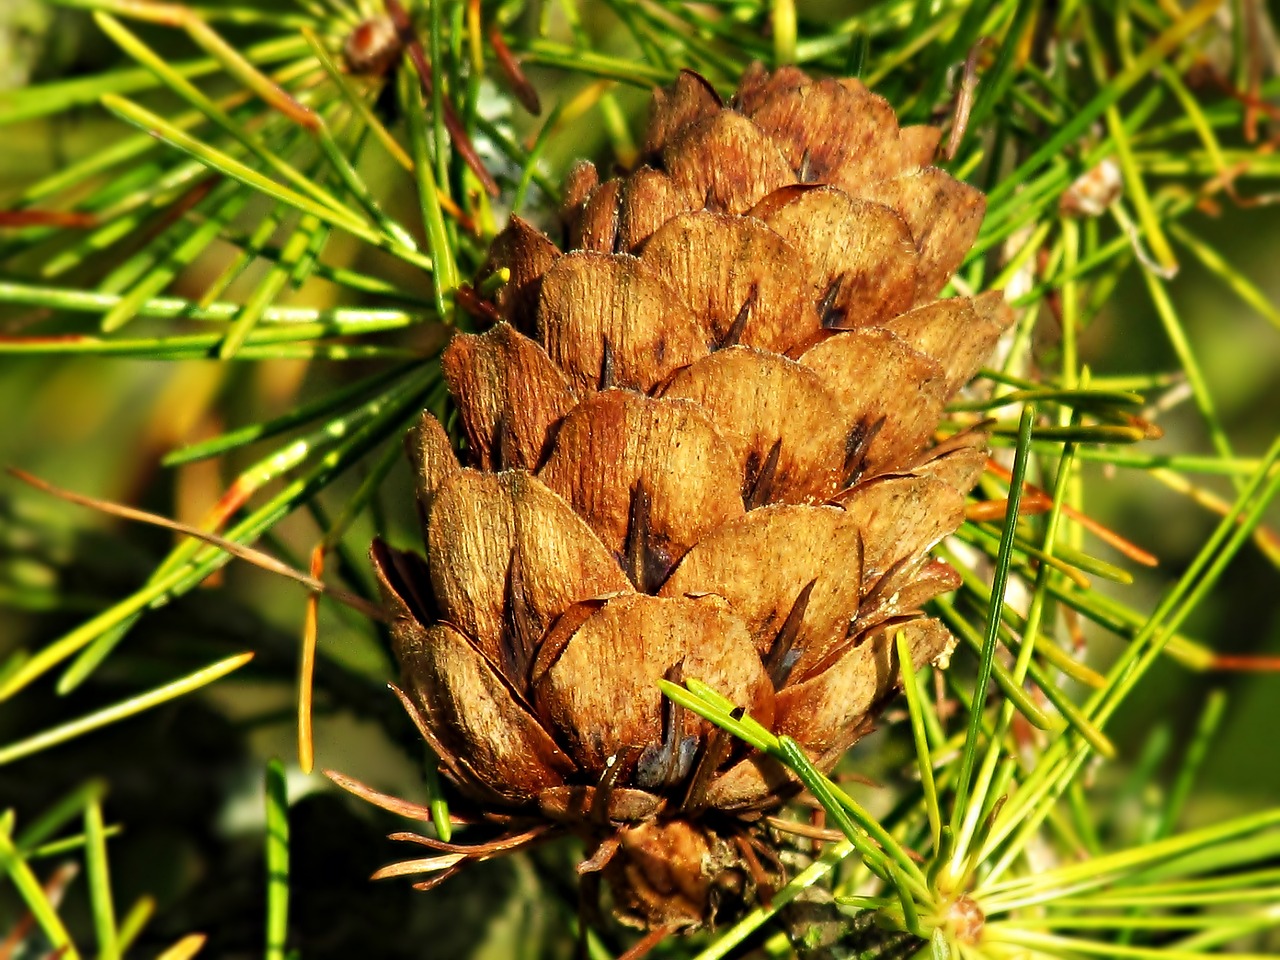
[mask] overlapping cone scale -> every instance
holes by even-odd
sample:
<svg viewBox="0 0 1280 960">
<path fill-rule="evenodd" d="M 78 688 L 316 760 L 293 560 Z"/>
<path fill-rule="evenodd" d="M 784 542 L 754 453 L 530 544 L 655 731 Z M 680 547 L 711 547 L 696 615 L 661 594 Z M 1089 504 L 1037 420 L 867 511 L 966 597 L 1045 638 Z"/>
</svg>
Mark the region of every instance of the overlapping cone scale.
<svg viewBox="0 0 1280 960">
<path fill-rule="evenodd" d="M 619 915 L 643 925 L 705 924 L 718 906 L 749 897 L 756 880 L 741 849 L 761 842 L 752 821 L 798 789 L 787 772 L 661 696 L 656 680 L 697 678 L 800 746 L 825 770 L 864 732 L 900 682 L 892 637 L 904 630 L 917 666 L 944 657 L 952 640 L 920 607 L 958 579 L 929 550 L 961 523 L 963 498 L 983 468 L 982 438 L 970 435 L 932 446 L 943 405 L 971 378 L 1011 319 L 998 294 L 936 299 L 972 245 L 984 208 L 982 194 L 928 164 L 939 137 L 933 128 L 900 128 L 889 105 L 855 80 L 812 80 L 791 67 L 770 74 L 753 67 L 727 105 L 703 79 L 687 72 L 655 96 L 640 169 L 607 182 L 585 163 L 569 177 L 558 242 L 518 218 L 494 241 L 487 271 L 510 270 L 495 298 L 503 323 L 453 339 L 443 363 L 468 444 L 461 463 L 437 420 L 427 414 L 408 439 L 424 526 L 426 560 L 377 544 L 374 551 L 409 699 L 454 786 L 483 815 L 508 823 L 547 821 L 584 834 L 593 856 L 583 869 L 605 871 Z"/>
</svg>

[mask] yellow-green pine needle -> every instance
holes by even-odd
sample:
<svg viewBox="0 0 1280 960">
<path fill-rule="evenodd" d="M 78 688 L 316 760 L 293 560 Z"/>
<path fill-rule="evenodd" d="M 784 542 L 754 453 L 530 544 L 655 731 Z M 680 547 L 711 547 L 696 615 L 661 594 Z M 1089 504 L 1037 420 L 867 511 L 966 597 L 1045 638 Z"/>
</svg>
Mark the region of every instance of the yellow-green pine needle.
<svg viewBox="0 0 1280 960">
<path fill-rule="evenodd" d="M 253 658 L 253 653 L 243 653 L 217 662 L 172 682 L 50 729 L 30 737 L 0 748 L 0 766 L 43 751 L 194 691 L 218 680 L 245 665 Z M 145 592 L 140 592 L 136 596 L 146 596 Z M 145 599 L 139 606 L 145 606 Z"/>
</svg>

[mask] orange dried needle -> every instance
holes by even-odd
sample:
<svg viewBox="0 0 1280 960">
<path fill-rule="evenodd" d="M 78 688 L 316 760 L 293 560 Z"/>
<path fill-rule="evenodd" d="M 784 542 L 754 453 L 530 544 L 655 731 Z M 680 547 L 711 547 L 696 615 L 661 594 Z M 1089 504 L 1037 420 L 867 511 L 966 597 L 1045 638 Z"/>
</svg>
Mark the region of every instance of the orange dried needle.
<svg viewBox="0 0 1280 960">
<path fill-rule="evenodd" d="M 0 210 L 0 228 L 18 228 L 34 226 L 49 226 L 74 229 L 85 229 L 95 227 L 100 223 L 94 214 L 86 212 L 31 209 L 23 210 Z"/>
<path fill-rule="evenodd" d="M 343 774 L 335 770 L 325 769 L 324 774 L 341 788 L 382 809 L 403 817 L 430 823 L 433 816 L 431 809 L 427 806 L 405 800 L 380 792 L 356 779 Z"/>
<path fill-rule="evenodd" d="M 14 925 L 4 940 L 0 942 L 0 960 L 9 960 L 25 947 L 27 938 L 35 925 L 36 919 L 34 914 L 27 910 Z M 56 869 L 42 888 L 47 902 L 55 908 L 60 905 L 67 889 L 79 872 L 79 865 L 74 861 L 62 865 Z"/>
<path fill-rule="evenodd" d="M 1237 672 L 1280 672 L 1280 656 L 1270 655 L 1224 654 L 1213 654 L 1209 664 L 1209 669 Z"/>
<path fill-rule="evenodd" d="M 619 956 L 618 960 L 640 960 L 647 955 L 660 944 L 677 932 L 678 928 L 672 924 L 651 930 L 643 937 L 633 945 L 623 954 Z"/>
<path fill-rule="evenodd" d="M 314 762 L 314 746 L 312 716 L 314 670 L 318 635 L 319 594 L 313 593 L 307 596 L 299 667 L 297 732 L 299 765 L 302 772 L 308 774 L 312 771 Z M 312 550 L 310 562 L 310 575 L 320 581 L 324 572 L 325 552 L 324 544 L 319 544 Z"/>
<path fill-rule="evenodd" d="M 1062 507 L 1063 514 L 1076 522 L 1115 549 L 1135 562 L 1151 567 L 1157 566 L 1159 561 L 1156 556 L 1132 543 L 1096 520 L 1064 503 Z M 1024 490 L 1031 498 L 1030 504 L 1024 499 L 1024 513 L 1029 505 L 1034 512 L 1043 512 L 1052 506 L 1052 499 L 1046 491 L 1024 480 Z M 1007 482 L 1012 482 L 1012 473 L 989 457 L 986 469 Z M 996 517 L 984 517 L 981 519 L 999 519 Z"/>
<path fill-rule="evenodd" d="M 248 500 L 258 485 L 246 481 L 246 477 L 242 476 L 235 479 L 207 513 L 201 527 L 212 532 L 219 530 Z"/>
<path fill-rule="evenodd" d="M 314 111 L 300 102 L 283 88 L 262 73 L 202 19 L 196 16 L 189 16 L 182 24 L 196 44 L 224 64 L 230 73 L 255 92 L 262 100 L 293 121 L 308 130 L 315 131 L 321 127 L 322 121 Z"/>
</svg>

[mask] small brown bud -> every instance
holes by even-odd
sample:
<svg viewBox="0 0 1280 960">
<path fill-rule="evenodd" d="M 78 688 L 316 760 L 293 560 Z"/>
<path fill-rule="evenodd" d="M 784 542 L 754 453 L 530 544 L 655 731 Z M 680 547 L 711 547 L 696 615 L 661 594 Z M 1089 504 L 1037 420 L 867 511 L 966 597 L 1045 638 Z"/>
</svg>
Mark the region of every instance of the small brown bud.
<svg viewBox="0 0 1280 960">
<path fill-rule="evenodd" d="M 403 41 L 391 18 L 383 16 L 366 20 L 357 25 L 347 37 L 343 50 L 345 62 L 351 73 L 365 75 L 382 75 L 393 65 L 403 49 Z"/>
</svg>

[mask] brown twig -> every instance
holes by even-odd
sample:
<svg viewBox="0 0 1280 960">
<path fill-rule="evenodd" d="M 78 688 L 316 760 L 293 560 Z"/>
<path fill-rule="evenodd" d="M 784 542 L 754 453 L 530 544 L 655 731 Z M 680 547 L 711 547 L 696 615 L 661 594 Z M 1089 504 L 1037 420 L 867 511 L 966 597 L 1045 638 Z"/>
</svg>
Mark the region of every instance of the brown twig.
<svg viewBox="0 0 1280 960">
<path fill-rule="evenodd" d="M 60 488 L 19 468 L 7 467 L 7 472 L 19 480 L 42 491 L 64 500 L 124 519 L 145 523 L 178 532 L 217 547 L 230 555 L 247 561 L 261 568 L 296 581 L 314 592 L 324 594 L 379 622 L 385 622 L 388 618 L 382 608 L 352 593 L 330 585 L 314 577 L 293 568 L 267 553 L 198 528 L 160 515 L 84 495 Z"/>
</svg>

